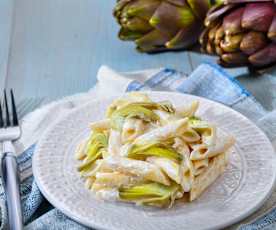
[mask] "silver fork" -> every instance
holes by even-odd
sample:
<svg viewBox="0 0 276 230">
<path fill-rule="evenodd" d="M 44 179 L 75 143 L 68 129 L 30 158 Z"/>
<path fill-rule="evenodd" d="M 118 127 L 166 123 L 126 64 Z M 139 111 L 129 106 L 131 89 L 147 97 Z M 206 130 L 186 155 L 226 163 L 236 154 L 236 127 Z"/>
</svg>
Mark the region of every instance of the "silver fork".
<svg viewBox="0 0 276 230">
<path fill-rule="evenodd" d="M 3 110 L 0 102 L 0 140 L 3 144 L 3 152 L 1 160 L 1 170 L 2 180 L 6 196 L 8 211 L 9 229 L 14 230 L 22 230 L 22 213 L 20 200 L 19 183 L 18 165 L 14 147 L 13 142 L 20 138 L 21 132 L 18 120 L 13 92 L 11 89 L 10 94 L 10 107 L 7 99 L 7 95 L 5 89 L 4 91 Z M 11 116 L 10 113 L 9 108 L 11 108 Z"/>
</svg>

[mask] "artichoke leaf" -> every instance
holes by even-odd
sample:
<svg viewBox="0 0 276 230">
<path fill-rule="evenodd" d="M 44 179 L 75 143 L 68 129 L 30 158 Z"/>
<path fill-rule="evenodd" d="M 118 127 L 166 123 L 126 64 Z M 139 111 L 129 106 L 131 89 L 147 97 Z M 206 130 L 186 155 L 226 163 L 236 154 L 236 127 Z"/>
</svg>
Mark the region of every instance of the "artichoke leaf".
<svg viewBox="0 0 276 230">
<path fill-rule="evenodd" d="M 273 19 L 275 10 L 274 12 L 275 7 L 274 3 L 270 2 L 264 2 L 260 3 L 249 3 L 246 5 L 244 13 L 242 19 L 242 25 L 244 28 L 262 32 L 266 32 L 268 31 Z"/>
<path fill-rule="evenodd" d="M 89 171 L 89 170 L 95 161 L 101 157 L 106 150 L 108 143 L 108 139 L 106 135 L 102 133 L 98 132 L 100 133 L 93 133 L 89 141 L 87 148 L 87 155 L 82 164 L 78 167 L 78 171 Z"/>
<path fill-rule="evenodd" d="M 99 151 L 88 160 L 84 162 L 84 163 L 79 166 L 78 167 L 78 171 L 82 172 L 80 173 L 85 173 L 90 171 L 91 167 L 92 169 L 93 167 L 94 162 L 102 156 L 102 152 L 100 151 Z"/>
<path fill-rule="evenodd" d="M 128 188 L 121 188 L 119 189 L 119 193 L 120 199 L 127 201 L 131 201 L 137 203 L 137 204 L 141 204 L 157 206 L 164 206 L 164 205 L 169 203 L 174 200 L 175 195 L 179 188 L 180 187 L 175 184 L 171 185 L 172 186 L 167 186 L 157 183 L 151 183 L 147 184 L 144 184 L 135 186 Z"/>
<path fill-rule="evenodd" d="M 268 44 L 267 39 L 263 33 L 262 32 L 250 31 L 244 36 L 243 37 L 240 46 L 240 48 L 245 54 L 250 55 L 254 54 L 255 53 L 263 48 Z"/>
<path fill-rule="evenodd" d="M 164 141 L 157 141 L 159 140 L 151 141 L 146 141 L 136 144 L 134 144 L 130 150 L 129 154 L 134 154 L 145 151 L 146 150 L 153 147 L 162 147 L 167 148 L 173 144 L 173 138 L 171 138 Z"/>
<path fill-rule="evenodd" d="M 141 156 L 156 156 L 170 159 L 178 161 L 181 161 L 182 159 L 182 155 L 175 151 L 175 150 L 167 148 L 161 147 L 153 146 L 151 147 L 139 152 L 130 152 L 128 155 L 128 157 L 133 158 Z"/>
<path fill-rule="evenodd" d="M 124 122 L 126 118 L 139 118 L 146 121 L 150 121 L 155 122 L 159 120 L 159 116 L 152 111 L 142 106 L 137 105 L 133 104 L 129 104 L 119 109 L 112 113 L 111 118 L 111 127 L 116 130 L 121 130 Z"/>
<path fill-rule="evenodd" d="M 180 7 L 169 3 L 165 1 L 162 1 L 162 2 L 153 15 L 150 20 L 150 24 L 155 28 L 156 28 L 160 31 L 161 31 L 165 34 L 169 35 L 170 38 L 174 37 L 181 28 L 191 26 L 196 20 L 196 19 L 191 9 L 188 4 L 186 4 Z"/>
<path fill-rule="evenodd" d="M 143 37 L 143 33 L 142 33 L 138 31 L 132 31 L 128 29 L 124 28 L 121 28 L 119 32 L 119 35 L 118 35 L 121 40 L 126 40 L 124 41 L 131 40 L 135 40 L 140 38 Z"/>
<path fill-rule="evenodd" d="M 133 16 L 139 17 L 145 20 L 150 20 L 151 17 L 154 13 L 160 4 L 160 0 L 140 0 L 138 1 L 132 1 L 124 8 L 125 14 L 126 12 L 127 17 L 135 17 Z"/>
<path fill-rule="evenodd" d="M 175 111 L 175 110 L 172 104 L 170 103 L 172 102 L 167 101 L 163 101 L 158 103 L 154 102 L 134 102 L 130 104 L 134 105 L 141 106 L 147 109 L 154 110 L 160 110 L 170 113 L 174 113 Z"/>
</svg>

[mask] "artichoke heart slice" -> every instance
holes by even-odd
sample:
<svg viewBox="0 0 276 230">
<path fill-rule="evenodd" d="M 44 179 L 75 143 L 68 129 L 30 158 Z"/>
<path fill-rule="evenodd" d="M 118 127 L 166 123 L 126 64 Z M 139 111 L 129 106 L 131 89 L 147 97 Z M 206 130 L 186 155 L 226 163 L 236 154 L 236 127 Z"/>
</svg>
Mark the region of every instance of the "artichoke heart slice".
<svg viewBox="0 0 276 230">
<path fill-rule="evenodd" d="M 79 171 L 83 174 L 87 173 L 94 168 L 93 165 L 95 161 L 99 159 L 105 154 L 104 151 L 106 151 L 102 149 L 102 150 L 96 152 L 93 156 L 88 159 L 87 159 L 79 166 L 78 167 L 78 171 Z"/>
<path fill-rule="evenodd" d="M 106 114 L 107 118 L 110 118 L 113 113 L 114 112 L 119 109 L 129 104 L 137 102 L 151 102 L 150 98 L 146 94 L 139 92 L 134 92 L 136 91 L 129 93 L 124 97 L 114 100 L 111 104 L 107 109 Z"/>
<path fill-rule="evenodd" d="M 131 104 L 133 105 L 142 106 L 142 107 L 152 110 L 159 110 L 170 113 L 174 113 L 175 111 L 175 110 L 172 104 L 170 103 L 172 102 L 167 101 L 163 101 L 158 103 L 154 102 L 135 102 Z"/>
<path fill-rule="evenodd" d="M 141 156 L 154 156 L 166 158 L 173 160 L 180 161 L 182 160 L 182 155 L 170 148 L 154 146 L 152 146 L 148 148 L 141 151 L 135 151 L 135 149 L 134 147 L 134 151 L 130 151 L 128 155 L 128 157 L 133 158 Z"/>
<path fill-rule="evenodd" d="M 124 187 L 119 189 L 119 195 L 120 199 L 127 201 L 134 202 L 139 205 L 143 205 L 158 206 L 160 207 L 168 205 L 174 201 L 177 192 L 179 188 L 176 184 L 170 185 L 172 186 L 167 186 L 157 183 L 151 183 L 147 184 L 144 184 L 135 186 L 128 188 L 124 188 Z"/>
<path fill-rule="evenodd" d="M 121 130 L 124 122 L 126 118 L 132 118 L 137 117 L 143 120 L 147 121 L 151 121 L 155 122 L 159 120 L 159 116 L 152 111 L 151 110 L 139 105 L 133 104 L 129 104 L 119 109 L 112 113 L 111 118 L 111 127 L 116 130 Z"/>
<path fill-rule="evenodd" d="M 89 171 L 93 164 L 97 159 L 101 158 L 103 154 L 105 154 L 108 143 L 108 137 L 103 133 L 99 133 L 93 133 L 89 141 L 88 140 L 87 151 L 87 155 L 82 164 L 78 167 L 78 171 L 84 173 Z"/>
</svg>

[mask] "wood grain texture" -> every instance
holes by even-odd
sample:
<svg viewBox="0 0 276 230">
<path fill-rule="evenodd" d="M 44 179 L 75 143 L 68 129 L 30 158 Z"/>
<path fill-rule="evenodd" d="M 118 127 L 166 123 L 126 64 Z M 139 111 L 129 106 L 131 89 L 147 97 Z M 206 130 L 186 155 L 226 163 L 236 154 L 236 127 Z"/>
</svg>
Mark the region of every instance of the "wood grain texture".
<svg viewBox="0 0 276 230">
<path fill-rule="evenodd" d="M 118 28 L 115 21 L 111 16 L 113 6 L 115 1 L 89 0 L 69 0 L 63 1 L 49 0 L 45 1 L 39 0 L 16 0 L 15 11 L 15 22 L 13 31 L 11 55 L 9 73 L 8 86 L 12 86 L 16 88 L 21 97 L 27 97 L 31 96 L 55 98 L 89 89 L 95 82 L 95 76 L 100 65 L 105 64 L 110 66 L 120 71 L 125 71 L 166 66 L 179 69 L 189 73 L 191 70 L 187 53 L 170 53 L 154 55 L 149 55 L 137 53 L 132 43 L 128 43 L 122 42 L 117 39 L 117 34 Z"/>
<path fill-rule="evenodd" d="M 137 52 L 133 43 L 120 41 L 117 37 L 118 26 L 111 16 L 115 0 L 41 0 L 14 0 L 14 19 L 12 30 L 8 77 L 6 81 L 0 79 L 0 84 L 15 88 L 17 96 L 22 99 L 32 97 L 47 98 L 48 101 L 67 95 L 87 90 L 95 84 L 97 70 L 103 63 L 119 71 L 126 71 L 165 66 L 177 69 L 189 73 L 201 63 L 206 61 L 214 62 L 216 58 L 190 51 L 174 53 L 165 53 L 153 55 L 143 54 Z M 234 76 L 241 76 L 241 80 L 244 85 L 257 92 L 256 87 L 252 87 L 252 78 L 248 77 L 247 68 L 239 68 L 226 70 Z M 1 4 L 7 4 L 7 10 L 0 8 L 0 13 L 11 14 L 11 5 L 8 5 L 8 0 L 3 0 Z M 7 59 L 3 58 L 7 53 L 7 46 L 2 46 L 4 53 L 0 52 L 0 67 Z M 9 26 L 4 25 L 4 21 L 0 21 L 1 31 L 9 31 Z M 8 38 L 1 33 L 0 38 L 8 43 Z M 257 82 L 266 84 L 265 80 L 258 78 Z M 1 67 L 1 75 L 5 76 L 5 69 Z"/>
<path fill-rule="evenodd" d="M 1 0 L 0 3 L 0 92 L 2 91 L 6 84 L 7 74 L 9 55 L 10 43 L 10 39 L 12 30 L 13 18 L 13 7 L 14 1 L 12 0 Z"/>
</svg>

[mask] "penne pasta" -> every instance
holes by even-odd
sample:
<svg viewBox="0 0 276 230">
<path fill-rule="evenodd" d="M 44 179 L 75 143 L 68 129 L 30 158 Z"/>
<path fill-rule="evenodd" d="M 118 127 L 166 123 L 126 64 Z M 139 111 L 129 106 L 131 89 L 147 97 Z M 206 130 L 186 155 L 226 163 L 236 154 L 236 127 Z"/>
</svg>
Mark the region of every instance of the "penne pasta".
<svg viewBox="0 0 276 230">
<path fill-rule="evenodd" d="M 136 145 L 142 145 L 148 142 L 154 142 L 154 141 L 158 142 L 162 141 L 167 140 L 174 137 L 179 136 L 187 130 L 188 123 L 188 119 L 185 118 L 174 122 L 172 122 L 164 126 L 153 130 L 140 136 L 136 139 L 135 139 L 133 143 Z"/>
<path fill-rule="evenodd" d="M 119 155 L 120 149 L 121 145 L 122 147 L 121 139 L 121 135 L 119 131 L 114 130 L 110 130 L 110 132 L 108 144 L 108 150 L 107 150 L 109 155 Z"/>
<path fill-rule="evenodd" d="M 196 131 L 191 128 L 187 128 L 189 129 L 185 130 L 181 136 L 182 139 L 187 142 L 195 142 L 199 141 L 201 137 L 200 136 Z"/>
<path fill-rule="evenodd" d="M 206 168 L 207 168 L 209 163 L 209 159 L 207 157 L 206 159 L 200 160 L 192 161 L 194 170 L 194 175 L 197 176 L 201 174 L 205 169 Z"/>
<path fill-rule="evenodd" d="M 111 188 L 119 188 L 122 186 L 130 186 L 135 184 L 141 181 L 142 179 L 141 177 L 131 176 L 133 175 L 128 175 L 118 172 L 97 172 L 95 178 L 94 182 L 97 184 L 102 184 L 106 186 L 104 187 Z"/>
<path fill-rule="evenodd" d="M 156 157 L 151 157 L 147 158 L 147 161 L 161 168 L 164 173 L 171 179 L 177 183 L 180 184 L 181 180 L 181 176 L 180 173 L 181 173 L 180 169 L 180 165 L 175 162 L 172 160 L 166 158 Z"/>
<path fill-rule="evenodd" d="M 233 146 L 234 142 L 234 141 L 233 137 L 227 136 L 226 137 L 222 137 L 218 140 L 216 141 L 215 145 L 209 146 L 205 144 L 199 145 L 191 152 L 190 160 L 202 160 L 208 158 L 214 157 L 220 154 L 227 152 L 230 147 Z"/>
<path fill-rule="evenodd" d="M 160 207 L 166 206 L 171 207 L 175 200 L 182 198 L 187 192 L 190 201 L 197 199 L 207 187 L 211 185 L 225 169 L 228 161 L 228 152 L 234 143 L 234 139 L 220 130 L 213 124 L 195 116 L 199 105 L 197 100 L 188 105 L 175 108 L 170 101 L 153 102 L 145 93 L 134 92 L 116 100 L 108 107 L 105 119 L 91 123 L 91 136 L 78 145 L 75 157 L 82 163 L 78 166 L 78 170 L 85 181 L 85 187 L 93 192 L 99 199 L 115 201 L 132 202 L 138 205 L 150 205 Z"/>
<path fill-rule="evenodd" d="M 222 173 L 225 169 L 226 166 L 228 162 L 227 161 L 226 154 L 224 153 L 218 156 L 213 158 L 205 172 L 196 177 L 192 186 L 190 193 L 190 201 L 192 201 L 198 198 L 204 190 L 218 178 Z"/>
<path fill-rule="evenodd" d="M 197 111 L 199 106 L 199 102 L 197 101 L 193 101 L 190 105 L 186 106 L 177 107 L 176 110 L 176 115 L 180 117 L 191 117 L 195 116 L 196 111 Z"/>
<path fill-rule="evenodd" d="M 133 118 L 129 118 L 125 120 L 122 130 L 122 134 L 121 139 L 122 137 L 122 143 L 124 143 L 132 141 L 138 137 L 139 135 L 143 134 L 146 129 L 146 125 L 144 121 L 139 119 Z"/>
<path fill-rule="evenodd" d="M 200 134 L 202 138 L 202 143 L 206 144 L 207 145 L 211 145 L 215 144 L 216 138 L 216 127 L 212 124 L 205 121 L 203 121 L 196 119 L 190 119 L 189 122 L 189 127 L 190 127 L 199 133 L 201 133 Z"/>
<path fill-rule="evenodd" d="M 148 162 L 138 160 L 130 159 L 123 157 L 109 157 L 105 159 L 102 165 L 103 170 L 104 169 L 106 168 L 110 169 L 115 170 L 121 173 L 129 175 L 133 175 L 142 177 L 146 180 L 157 182 L 166 185 L 170 185 L 170 181 L 168 179 L 161 170 L 160 168 L 155 165 Z"/>
</svg>

